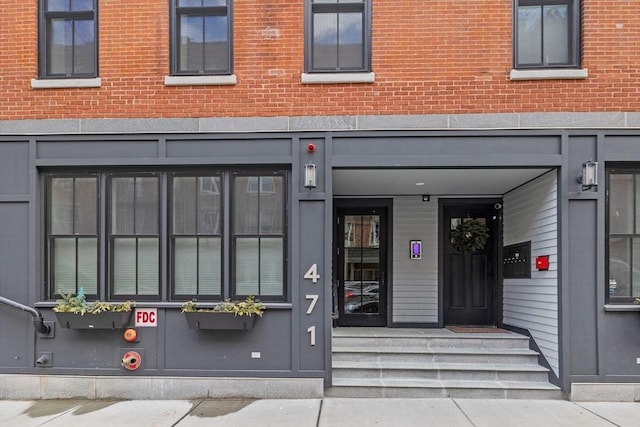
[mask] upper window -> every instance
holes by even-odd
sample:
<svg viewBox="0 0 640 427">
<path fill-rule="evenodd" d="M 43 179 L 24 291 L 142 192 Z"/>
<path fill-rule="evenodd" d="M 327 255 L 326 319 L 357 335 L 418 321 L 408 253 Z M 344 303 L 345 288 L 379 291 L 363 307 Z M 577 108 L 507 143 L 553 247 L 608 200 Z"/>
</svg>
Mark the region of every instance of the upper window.
<svg viewBox="0 0 640 427">
<path fill-rule="evenodd" d="M 202 75 L 231 74 L 232 70 L 231 61 L 232 54 L 231 43 L 232 34 L 231 15 L 231 0 L 171 0 L 172 22 L 172 75 Z"/>
<path fill-rule="evenodd" d="M 608 181 L 607 242 L 608 255 L 607 259 L 608 301 L 612 303 L 630 303 L 640 296 L 640 169 L 631 170 L 627 169 L 608 169 L 607 174 Z"/>
<path fill-rule="evenodd" d="M 62 78 L 97 77 L 97 0 L 40 0 L 40 20 L 39 41 L 40 47 L 39 72 L 40 78 Z"/>
<path fill-rule="evenodd" d="M 370 72 L 371 26 L 371 0 L 307 0 L 306 51 L 306 71 L 311 72 Z"/>
<path fill-rule="evenodd" d="M 580 5 L 579 0 L 515 0 L 515 26 L 514 37 L 515 43 L 514 66 L 521 69 L 534 68 L 574 68 L 579 66 Z"/>
</svg>

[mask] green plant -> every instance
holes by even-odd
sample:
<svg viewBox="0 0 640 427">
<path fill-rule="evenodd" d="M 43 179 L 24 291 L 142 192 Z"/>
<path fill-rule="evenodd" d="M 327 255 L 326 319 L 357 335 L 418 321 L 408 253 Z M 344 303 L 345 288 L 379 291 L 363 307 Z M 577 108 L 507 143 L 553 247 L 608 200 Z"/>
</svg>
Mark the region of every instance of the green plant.
<svg viewBox="0 0 640 427">
<path fill-rule="evenodd" d="M 200 308 L 195 301 L 188 301 L 183 304 L 182 309 L 182 313 L 205 312 L 232 313 L 237 316 L 249 316 L 256 315 L 261 317 L 265 309 L 264 303 L 262 303 L 253 296 L 249 296 L 243 301 L 236 301 L 226 300 L 223 302 L 218 304 L 213 308 Z"/>
<path fill-rule="evenodd" d="M 88 314 L 96 314 L 104 312 L 128 312 L 132 310 L 135 305 L 135 303 L 131 301 L 127 301 L 120 303 L 115 303 L 103 302 L 98 300 L 94 302 L 87 302 L 83 287 L 78 292 L 75 296 L 72 293 L 66 294 L 59 290 L 59 294 L 61 295 L 61 299 L 57 300 L 57 304 L 53 309 L 53 311 L 61 313 L 71 313 L 83 315 Z"/>
<path fill-rule="evenodd" d="M 470 219 L 458 225 L 456 229 L 451 231 L 451 242 L 454 248 L 459 251 L 468 254 L 475 252 L 477 250 L 484 248 L 485 245 L 489 236 L 487 226 L 482 222 L 477 219 Z"/>
</svg>

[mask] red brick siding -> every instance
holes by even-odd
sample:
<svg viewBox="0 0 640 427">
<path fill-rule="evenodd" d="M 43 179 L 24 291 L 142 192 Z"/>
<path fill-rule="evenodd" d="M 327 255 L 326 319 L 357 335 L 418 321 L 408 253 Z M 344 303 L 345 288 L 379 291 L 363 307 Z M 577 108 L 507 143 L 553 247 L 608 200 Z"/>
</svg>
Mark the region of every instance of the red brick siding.
<svg viewBox="0 0 640 427">
<path fill-rule="evenodd" d="M 3 12 L 0 17 L 0 119 L 139 117 L 188 117 L 480 113 L 582 111 L 639 111 L 640 104 L 640 2 L 620 0 L 583 0 L 583 67 L 589 70 L 589 79 L 554 81 L 510 81 L 508 77 L 512 62 L 512 0 L 373 0 L 372 66 L 377 80 L 370 84 L 301 85 L 300 76 L 304 69 L 304 8 L 302 0 L 241 0 L 234 3 L 234 70 L 239 82 L 234 86 L 166 87 L 163 82 L 169 71 L 169 8 L 167 0 L 137 0 L 126 4 L 112 0 L 101 0 L 99 12 L 99 69 L 103 87 L 84 89 L 30 89 L 30 78 L 37 78 L 37 1 L 3 0 Z"/>
</svg>

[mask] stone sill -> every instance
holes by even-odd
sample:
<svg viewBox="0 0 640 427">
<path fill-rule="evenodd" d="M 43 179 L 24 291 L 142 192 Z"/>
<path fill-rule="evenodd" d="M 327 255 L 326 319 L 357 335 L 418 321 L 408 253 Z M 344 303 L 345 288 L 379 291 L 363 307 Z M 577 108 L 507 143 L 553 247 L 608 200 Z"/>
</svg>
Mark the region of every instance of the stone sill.
<svg viewBox="0 0 640 427">
<path fill-rule="evenodd" d="M 368 73 L 302 73 L 301 78 L 301 84 L 323 84 L 346 83 L 373 83 L 375 80 L 375 73 L 372 72 Z"/>
<path fill-rule="evenodd" d="M 31 89 L 43 89 L 66 88 L 97 88 L 101 87 L 101 78 L 67 78 L 63 79 L 31 79 Z"/>
<path fill-rule="evenodd" d="M 588 69 L 547 69 L 525 70 L 520 70 L 512 69 L 509 76 L 511 80 L 543 80 L 566 79 L 586 79 L 588 76 Z"/>
<path fill-rule="evenodd" d="M 606 312 L 640 312 L 640 304 L 605 304 L 604 308 Z"/>
<path fill-rule="evenodd" d="M 164 83 L 167 86 L 179 86 L 202 85 L 233 85 L 237 84 L 237 79 L 235 73 L 230 75 L 202 76 L 165 76 Z"/>
</svg>

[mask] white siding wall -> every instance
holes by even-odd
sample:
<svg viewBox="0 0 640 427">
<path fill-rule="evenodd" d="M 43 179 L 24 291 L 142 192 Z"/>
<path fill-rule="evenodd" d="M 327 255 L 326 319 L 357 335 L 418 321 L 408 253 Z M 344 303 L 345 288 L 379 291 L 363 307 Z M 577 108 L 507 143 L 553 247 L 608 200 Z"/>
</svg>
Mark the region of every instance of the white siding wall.
<svg viewBox="0 0 640 427">
<path fill-rule="evenodd" d="M 438 283 L 437 278 L 438 242 L 438 224 L 437 220 L 438 206 L 438 200 L 433 198 L 428 202 L 423 202 L 419 196 L 410 197 L 395 197 L 393 208 L 393 322 L 434 323 L 438 321 Z M 422 240 L 422 260 L 410 260 L 410 240 Z"/>
<path fill-rule="evenodd" d="M 557 178 L 556 171 L 552 171 L 504 195 L 504 217 L 503 221 L 505 246 L 530 240 L 532 244 L 531 252 L 531 279 L 504 279 L 503 320 L 505 324 L 528 329 L 556 374 L 559 374 L 558 353 L 558 277 L 557 271 L 558 261 L 557 196 Z M 550 267 L 548 271 L 537 271 L 535 267 L 535 257 L 541 255 L 550 255 Z"/>
</svg>

